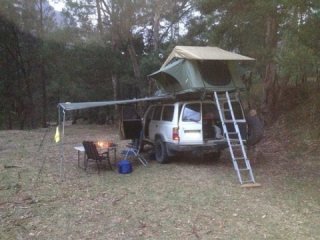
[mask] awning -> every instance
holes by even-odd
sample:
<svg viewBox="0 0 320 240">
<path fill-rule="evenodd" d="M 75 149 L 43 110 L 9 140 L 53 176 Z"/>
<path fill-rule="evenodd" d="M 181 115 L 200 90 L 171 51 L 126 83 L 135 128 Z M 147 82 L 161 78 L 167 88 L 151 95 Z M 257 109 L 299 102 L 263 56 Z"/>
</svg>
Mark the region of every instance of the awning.
<svg viewBox="0 0 320 240">
<path fill-rule="evenodd" d="M 164 95 L 162 96 L 157 96 L 141 98 L 137 98 L 125 100 L 113 100 L 109 101 L 89 102 L 84 102 L 70 103 L 72 102 L 59 103 L 58 106 L 67 111 L 73 110 L 77 110 L 90 108 L 108 106 L 114 105 L 129 104 L 138 102 L 149 101 L 154 101 L 168 99 L 172 98 L 172 96 L 170 95 Z"/>
<path fill-rule="evenodd" d="M 172 59 L 176 58 L 180 58 L 194 60 L 218 60 L 235 61 L 239 61 L 254 60 L 256 59 L 252 58 L 242 55 L 224 50 L 220 48 L 216 47 L 212 47 L 204 46 L 206 47 L 196 46 L 176 46 L 166 60 L 162 66 L 161 69 L 165 67 Z"/>
</svg>

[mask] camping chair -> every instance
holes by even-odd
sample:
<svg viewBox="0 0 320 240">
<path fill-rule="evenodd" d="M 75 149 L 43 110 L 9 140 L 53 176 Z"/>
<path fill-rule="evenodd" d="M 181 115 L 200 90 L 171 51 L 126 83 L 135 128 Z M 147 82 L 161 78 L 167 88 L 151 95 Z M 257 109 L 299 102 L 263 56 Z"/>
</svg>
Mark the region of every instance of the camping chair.
<svg viewBox="0 0 320 240">
<path fill-rule="evenodd" d="M 128 157 L 132 157 L 138 159 L 141 163 L 142 165 L 147 166 L 148 162 L 147 161 L 140 153 L 140 148 L 139 139 L 133 139 L 131 143 L 128 144 L 126 149 L 121 152 L 122 155 L 124 155 L 124 159 L 128 159 Z"/>
<path fill-rule="evenodd" d="M 101 154 L 100 155 L 95 144 L 91 141 L 83 141 L 83 145 L 85 150 L 86 157 L 87 156 L 84 163 L 85 171 L 87 168 L 89 159 L 90 160 L 95 160 L 97 165 L 98 170 L 99 172 L 100 168 L 99 166 L 103 160 L 107 161 L 111 170 L 112 170 L 112 166 L 110 161 L 109 152 L 105 152 Z"/>
</svg>

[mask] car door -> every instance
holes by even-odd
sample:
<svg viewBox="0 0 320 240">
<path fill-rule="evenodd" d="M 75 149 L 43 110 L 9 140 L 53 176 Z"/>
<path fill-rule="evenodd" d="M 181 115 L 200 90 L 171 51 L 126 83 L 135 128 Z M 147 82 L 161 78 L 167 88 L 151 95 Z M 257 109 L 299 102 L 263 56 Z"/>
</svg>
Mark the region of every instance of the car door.
<svg viewBox="0 0 320 240">
<path fill-rule="evenodd" d="M 122 140 L 129 139 L 139 139 L 142 128 L 142 121 L 133 105 L 123 105 L 121 106 L 120 107 L 120 123 L 119 127 L 120 133 L 120 137 Z"/>
</svg>

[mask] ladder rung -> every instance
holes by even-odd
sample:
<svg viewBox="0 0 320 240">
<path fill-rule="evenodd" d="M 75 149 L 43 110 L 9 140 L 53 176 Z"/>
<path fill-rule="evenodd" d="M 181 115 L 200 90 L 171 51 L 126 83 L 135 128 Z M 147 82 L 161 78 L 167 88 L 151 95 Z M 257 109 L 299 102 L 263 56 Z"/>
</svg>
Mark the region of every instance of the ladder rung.
<svg viewBox="0 0 320 240">
<path fill-rule="evenodd" d="M 239 169 L 239 171 L 249 171 L 251 169 L 247 168 L 243 168 L 245 169 Z"/>
<path fill-rule="evenodd" d="M 219 95 L 217 96 L 221 99 L 222 97 L 222 99 L 226 99 L 228 98 L 224 96 L 226 95 L 220 95 L 219 97 Z M 236 99 L 236 97 L 232 95 L 230 96 L 229 94 L 229 98 L 231 99 L 233 99 L 231 98 Z"/>
<path fill-rule="evenodd" d="M 241 144 L 231 144 L 232 147 L 236 147 L 241 146 Z"/>
<path fill-rule="evenodd" d="M 245 160 L 245 158 L 243 157 L 235 157 L 234 160 Z"/>
<path fill-rule="evenodd" d="M 235 142 L 235 141 L 239 142 L 240 140 L 237 138 L 230 138 L 230 142 Z"/>
<path fill-rule="evenodd" d="M 239 140 L 238 136 L 234 136 L 232 137 L 229 135 L 235 135 L 236 133 L 232 134 L 228 134 L 231 141 L 235 141 L 234 140 L 240 141 Z"/>
<path fill-rule="evenodd" d="M 248 180 L 246 181 L 242 181 L 242 184 L 247 183 L 256 183 L 252 180 Z"/>
<path fill-rule="evenodd" d="M 224 120 L 225 123 L 235 123 L 233 122 L 240 123 L 244 123 L 247 121 L 244 119 L 236 119 L 235 121 L 231 120 Z"/>
</svg>

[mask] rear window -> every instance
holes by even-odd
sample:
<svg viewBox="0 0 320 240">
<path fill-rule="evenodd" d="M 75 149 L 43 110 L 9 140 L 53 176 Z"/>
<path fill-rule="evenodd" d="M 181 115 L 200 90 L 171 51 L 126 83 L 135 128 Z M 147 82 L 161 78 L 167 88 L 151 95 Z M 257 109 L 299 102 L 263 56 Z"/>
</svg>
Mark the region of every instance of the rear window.
<svg viewBox="0 0 320 240">
<path fill-rule="evenodd" d="M 219 85 L 217 86 L 225 85 L 229 84 L 231 80 L 231 74 L 229 70 L 229 68 L 226 62 L 222 61 L 218 61 L 212 60 L 214 61 L 199 61 L 198 65 L 202 78 L 208 83 L 212 85 Z"/>
<path fill-rule="evenodd" d="M 161 116 L 161 114 L 162 106 L 156 106 L 154 112 L 153 116 L 153 120 L 160 120 Z"/>
<path fill-rule="evenodd" d="M 200 104 L 198 103 L 195 103 L 191 104 L 186 104 L 184 110 L 183 109 L 182 121 L 187 122 L 196 122 L 200 121 L 201 115 L 200 108 Z"/>
<path fill-rule="evenodd" d="M 165 121 L 172 121 L 173 119 L 174 110 L 174 106 L 164 106 L 163 112 L 162 115 L 162 120 Z"/>
</svg>

